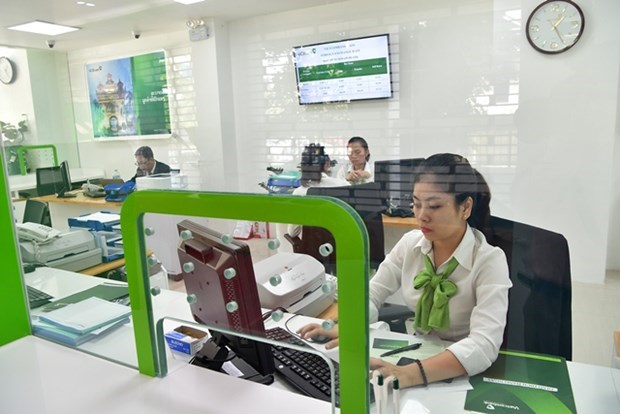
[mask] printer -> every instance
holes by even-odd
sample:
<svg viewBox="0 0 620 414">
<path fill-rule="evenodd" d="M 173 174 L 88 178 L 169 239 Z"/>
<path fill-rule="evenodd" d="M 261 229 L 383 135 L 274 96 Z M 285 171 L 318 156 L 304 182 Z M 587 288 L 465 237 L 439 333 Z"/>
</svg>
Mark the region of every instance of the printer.
<svg viewBox="0 0 620 414">
<path fill-rule="evenodd" d="M 72 228 L 68 230 L 60 232 L 59 235 L 44 243 L 38 242 L 34 240 L 20 240 L 20 249 L 23 261 L 27 263 L 35 263 L 70 271 L 79 271 L 96 265 L 102 263 L 102 253 L 101 248 L 96 247 L 94 235 L 88 230 L 81 228 Z"/>
<path fill-rule="evenodd" d="M 281 307 L 289 312 L 309 316 L 317 316 L 324 310 L 333 303 L 335 296 L 335 289 L 323 288 L 326 283 L 335 285 L 334 278 L 325 274 L 324 266 L 317 260 L 309 255 L 285 252 L 281 252 L 254 264 L 254 269 L 261 306 L 270 309 Z"/>
</svg>

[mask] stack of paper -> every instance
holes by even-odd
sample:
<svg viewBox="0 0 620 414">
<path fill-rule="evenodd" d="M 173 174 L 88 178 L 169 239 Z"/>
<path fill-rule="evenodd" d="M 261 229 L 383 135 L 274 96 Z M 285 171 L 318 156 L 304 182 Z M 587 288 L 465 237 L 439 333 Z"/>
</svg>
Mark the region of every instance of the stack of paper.
<svg viewBox="0 0 620 414">
<path fill-rule="evenodd" d="M 70 304 L 59 309 L 41 315 L 33 319 L 33 332 L 40 336 L 73 346 L 77 346 L 102 334 L 118 326 L 128 322 L 131 311 L 127 306 L 111 302 L 96 297 L 92 297 L 76 303 Z"/>
</svg>

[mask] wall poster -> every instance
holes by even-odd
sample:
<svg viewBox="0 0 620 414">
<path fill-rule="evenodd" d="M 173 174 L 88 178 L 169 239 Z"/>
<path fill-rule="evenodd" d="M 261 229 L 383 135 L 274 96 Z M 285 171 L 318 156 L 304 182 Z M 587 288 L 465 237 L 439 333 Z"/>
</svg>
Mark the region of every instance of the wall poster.
<svg viewBox="0 0 620 414">
<path fill-rule="evenodd" d="M 94 137 L 101 140 L 125 139 L 168 138 L 171 134 L 168 88 L 166 69 L 166 58 L 164 50 L 145 54 L 86 64 L 89 99 Z"/>
</svg>

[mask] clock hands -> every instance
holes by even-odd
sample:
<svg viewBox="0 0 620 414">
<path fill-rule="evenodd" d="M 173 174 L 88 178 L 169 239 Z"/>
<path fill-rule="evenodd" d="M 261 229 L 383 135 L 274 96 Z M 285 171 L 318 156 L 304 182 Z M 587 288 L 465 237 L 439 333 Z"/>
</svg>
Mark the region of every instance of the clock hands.
<svg viewBox="0 0 620 414">
<path fill-rule="evenodd" d="M 555 32 L 562 43 L 562 44 L 566 44 L 562 36 L 558 30 L 557 27 L 565 18 L 566 17 L 565 14 L 561 14 L 558 20 L 554 23 L 550 20 L 547 21 L 552 25 L 552 30 L 555 31 Z"/>
</svg>

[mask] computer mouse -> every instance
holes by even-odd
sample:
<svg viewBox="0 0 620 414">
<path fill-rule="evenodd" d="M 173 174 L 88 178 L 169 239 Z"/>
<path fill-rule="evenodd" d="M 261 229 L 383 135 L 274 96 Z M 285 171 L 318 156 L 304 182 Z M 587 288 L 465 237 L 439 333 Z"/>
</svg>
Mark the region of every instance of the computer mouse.
<svg viewBox="0 0 620 414">
<path fill-rule="evenodd" d="M 330 337 L 323 335 L 316 335 L 309 338 L 307 339 L 310 341 L 314 343 L 320 344 L 324 344 L 330 341 L 331 339 Z"/>
</svg>

